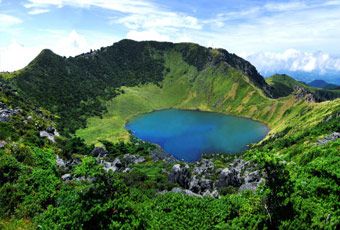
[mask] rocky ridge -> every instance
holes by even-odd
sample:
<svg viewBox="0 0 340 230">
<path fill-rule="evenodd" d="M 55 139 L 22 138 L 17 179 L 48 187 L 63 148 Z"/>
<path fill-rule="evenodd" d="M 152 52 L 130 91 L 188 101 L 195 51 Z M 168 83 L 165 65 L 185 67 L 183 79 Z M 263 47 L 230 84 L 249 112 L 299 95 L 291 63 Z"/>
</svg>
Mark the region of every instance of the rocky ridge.
<svg viewBox="0 0 340 230">
<path fill-rule="evenodd" d="M 263 176 L 261 172 L 256 169 L 256 165 L 250 162 L 239 159 L 234 160 L 227 168 L 216 168 L 214 164 L 211 160 L 203 159 L 190 168 L 189 164 L 180 165 L 182 164 L 175 164 L 169 174 L 169 181 L 176 183 L 181 186 L 174 191 L 176 192 L 180 192 L 191 195 L 191 193 L 202 196 L 207 196 L 218 197 L 220 193 L 223 193 L 223 190 L 229 187 L 233 187 L 237 190 L 255 190 L 263 180 Z"/>
</svg>

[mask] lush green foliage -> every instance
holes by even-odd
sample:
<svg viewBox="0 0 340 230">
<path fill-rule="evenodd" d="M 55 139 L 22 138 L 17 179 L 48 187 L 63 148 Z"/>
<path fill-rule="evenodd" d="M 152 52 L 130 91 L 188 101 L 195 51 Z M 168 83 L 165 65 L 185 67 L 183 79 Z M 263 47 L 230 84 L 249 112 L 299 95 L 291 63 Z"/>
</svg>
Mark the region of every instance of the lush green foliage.
<svg viewBox="0 0 340 230">
<path fill-rule="evenodd" d="M 340 168 L 339 139 L 320 145 L 318 140 L 332 133 L 340 131 L 340 99 L 319 103 L 307 103 L 290 95 L 284 98 L 274 99 L 266 97 L 260 83 L 247 75 L 230 60 L 230 66 L 218 61 L 222 51 L 207 49 L 194 44 L 179 44 L 150 42 L 138 43 L 124 40 L 110 47 L 73 58 L 66 59 L 45 51 L 25 69 L 13 74 L 6 74 L 6 80 L 0 78 L 0 100 L 13 109 L 19 106 L 20 112 L 12 116 L 8 122 L 0 122 L 0 140 L 7 142 L 0 150 L 0 229 L 9 229 L 179 229 L 335 229 L 340 225 L 339 188 Z M 130 134 L 124 129 L 125 122 L 138 114 L 168 107 L 214 111 L 250 117 L 264 122 L 271 127 L 271 132 L 261 144 L 254 145 L 241 156 L 257 163 L 258 170 L 265 171 L 265 181 L 256 192 L 247 191 L 238 193 L 235 189 L 226 189 L 219 198 L 189 196 L 166 192 L 179 185 L 169 182 L 167 173 L 173 165 L 163 161 L 153 161 L 151 154 L 156 146 L 130 138 Z M 108 160 L 128 153 L 145 157 L 145 162 L 131 165 L 128 172 L 106 172 L 91 153 L 94 147 L 94 143 L 106 148 Z M 76 136 L 60 136 L 55 143 L 39 137 L 39 131 L 55 125 L 54 121 L 58 118 L 59 126 L 67 133 L 83 126 L 88 117 L 88 128 L 79 130 Z M 80 161 L 66 170 L 56 164 L 56 154 L 64 159 Z M 227 167 L 229 161 L 223 157 L 210 156 L 219 170 Z M 282 93 L 293 86 L 283 80 Z M 74 179 L 63 181 L 60 177 L 67 172 Z M 61 117 L 52 116 L 50 112 L 36 106 L 42 106 Z M 206 58 L 212 58 L 212 65 L 207 65 Z M 227 59 L 234 55 L 225 54 Z"/>
<path fill-rule="evenodd" d="M 261 89 L 268 87 L 265 82 L 252 65 L 234 54 L 230 54 L 224 50 L 216 50 L 189 43 L 181 43 L 177 44 L 162 42 L 137 42 L 130 40 L 123 40 L 110 46 L 71 58 L 60 57 L 49 50 L 43 50 L 27 67 L 13 74 L 9 77 L 4 73 L 3 78 L 7 79 L 26 97 L 58 116 L 58 129 L 65 134 L 72 133 L 77 129 L 85 127 L 87 118 L 93 116 L 100 116 L 105 110 L 104 102 L 120 94 L 119 87 L 124 86 L 135 86 L 147 83 L 159 84 L 170 69 L 164 65 L 166 55 L 170 52 L 177 52 L 182 56 L 184 61 L 199 71 L 203 71 L 207 64 L 215 66 L 226 64 L 247 76 L 248 80 Z"/>
</svg>

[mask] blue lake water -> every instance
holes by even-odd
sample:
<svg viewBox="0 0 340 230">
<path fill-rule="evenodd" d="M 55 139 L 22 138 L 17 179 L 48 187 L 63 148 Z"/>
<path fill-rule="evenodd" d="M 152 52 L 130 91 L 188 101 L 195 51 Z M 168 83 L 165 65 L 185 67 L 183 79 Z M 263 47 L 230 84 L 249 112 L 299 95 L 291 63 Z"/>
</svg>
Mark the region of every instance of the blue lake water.
<svg viewBox="0 0 340 230">
<path fill-rule="evenodd" d="M 199 160 L 202 154 L 221 153 L 236 153 L 241 152 L 246 149 L 248 144 L 257 142 L 264 138 L 269 131 L 267 127 L 261 123 L 249 119 L 210 112 L 192 111 L 184 110 L 168 109 L 153 112 L 139 116 L 126 124 L 126 128 L 132 132 L 135 136 L 143 140 L 160 145 L 165 151 L 171 154 L 177 159 L 191 162 Z"/>
</svg>

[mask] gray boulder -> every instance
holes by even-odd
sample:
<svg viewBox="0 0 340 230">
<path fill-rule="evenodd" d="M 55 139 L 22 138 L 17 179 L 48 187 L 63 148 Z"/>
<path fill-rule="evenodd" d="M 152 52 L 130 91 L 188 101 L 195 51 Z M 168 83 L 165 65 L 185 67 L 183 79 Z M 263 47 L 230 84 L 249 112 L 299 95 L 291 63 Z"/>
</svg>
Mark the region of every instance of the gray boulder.
<svg viewBox="0 0 340 230">
<path fill-rule="evenodd" d="M 56 156 L 56 163 L 58 167 L 65 167 L 66 166 L 66 162 L 61 158 L 57 155 Z"/>
<path fill-rule="evenodd" d="M 210 160 L 204 159 L 199 162 L 198 163 L 193 170 L 193 174 L 198 175 L 206 174 L 209 173 L 213 172 L 214 168 L 214 163 Z"/>
<path fill-rule="evenodd" d="M 100 164 L 103 165 L 103 167 L 106 172 L 110 171 L 110 170 L 114 172 L 122 169 L 123 167 L 123 166 L 119 158 L 117 158 L 112 162 L 102 160 L 101 159 Z"/>
<path fill-rule="evenodd" d="M 66 174 L 62 175 L 61 179 L 64 181 L 68 181 L 72 180 L 72 175 L 70 174 Z"/>
<path fill-rule="evenodd" d="M 214 186 L 214 184 L 212 180 L 203 178 L 198 178 L 195 176 L 193 176 L 189 184 L 189 188 L 192 192 L 200 194 L 206 193 L 205 192 L 213 190 Z"/>
<path fill-rule="evenodd" d="M 208 197 L 218 198 L 219 196 L 219 194 L 217 190 L 213 190 L 213 191 L 208 190 L 206 191 L 201 195 L 204 196 L 210 196 Z"/>
<path fill-rule="evenodd" d="M 305 100 L 305 101 L 310 103 L 312 102 L 316 102 L 316 99 L 312 93 L 306 89 L 302 87 L 298 86 L 294 86 L 294 90 L 293 94 L 297 100 Z"/>
<path fill-rule="evenodd" d="M 237 187 L 241 186 L 242 182 L 243 182 L 243 178 L 241 178 L 240 173 L 241 172 L 235 169 L 236 168 L 232 168 L 230 169 L 226 168 L 221 171 L 218 182 L 217 183 L 217 187 L 225 187 L 230 186 Z"/>
<path fill-rule="evenodd" d="M 202 197 L 202 196 L 191 191 L 187 189 L 183 189 L 178 187 L 176 187 L 172 189 L 171 192 L 176 193 L 181 193 L 189 196 Z"/>
<path fill-rule="evenodd" d="M 40 137 L 45 137 L 50 140 L 50 141 L 55 142 L 55 137 L 59 136 L 59 134 L 56 129 L 55 129 L 51 127 L 47 128 L 46 130 L 40 131 Z"/>
<path fill-rule="evenodd" d="M 245 175 L 244 179 L 244 183 L 240 186 L 239 190 L 241 191 L 246 190 L 251 190 L 255 191 L 256 189 L 263 180 L 259 171 L 254 171 Z"/>
<path fill-rule="evenodd" d="M 319 140 L 318 139 L 318 144 L 321 145 L 327 144 L 327 143 L 335 140 L 339 138 L 340 138 L 340 133 L 338 132 L 334 132 L 332 133 L 329 135 L 328 135 L 325 137 Z"/>
<path fill-rule="evenodd" d="M 169 176 L 169 181 L 174 182 L 172 183 L 177 183 L 182 187 L 187 189 L 188 187 L 189 189 L 190 178 L 191 180 L 191 175 L 188 164 L 182 167 L 180 164 L 175 164 L 173 167 L 171 172 Z"/>
<path fill-rule="evenodd" d="M 8 122 L 11 116 L 18 114 L 21 111 L 18 109 L 11 109 L 7 107 L 7 105 L 1 102 L 0 103 L 0 122 Z"/>
<path fill-rule="evenodd" d="M 0 140 L 0 148 L 6 147 L 4 146 L 8 143 L 6 141 Z"/>
<path fill-rule="evenodd" d="M 66 166 L 66 167 L 71 168 L 75 166 L 76 165 L 80 164 L 82 162 L 80 160 L 75 158 L 76 159 L 72 159 L 65 162 Z"/>
<path fill-rule="evenodd" d="M 103 148 L 99 147 L 95 147 L 91 152 L 91 155 L 95 157 L 105 157 L 107 153 L 107 151 Z"/>
<path fill-rule="evenodd" d="M 125 154 L 123 157 L 124 162 L 128 165 L 130 164 L 134 164 L 141 163 L 145 161 L 145 158 L 144 157 L 130 154 Z"/>
<path fill-rule="evenodd" d="M 150 156 L 151 154 L 152 159 L 154 162 L 159 161 L 163 161 L 168 163 L 172 163 L 177 162 L 176 158 L 170 154 L 164 151 L 159 145 L 155 145 L 156 147 L 155 149 L 151 151 Z"/>
</svg>

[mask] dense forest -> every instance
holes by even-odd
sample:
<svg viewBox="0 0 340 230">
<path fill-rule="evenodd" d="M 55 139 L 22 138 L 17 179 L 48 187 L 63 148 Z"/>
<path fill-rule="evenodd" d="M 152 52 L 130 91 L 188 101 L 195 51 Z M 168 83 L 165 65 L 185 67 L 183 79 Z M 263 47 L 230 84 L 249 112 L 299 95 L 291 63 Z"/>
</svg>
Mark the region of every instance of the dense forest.
<svg viewBox="0 0 340 230">
<path fill-rule="evenodd" d="M 224 50 L 211 49 L 188 43 L 179 44 L 123 40 L 110 46 L 75 57 L 63 58 L 46 49 L 25 68 L 19 71 L 1 76 L 0 85 L 0 229 L 255 229 L 337 229 L 340 224 L 339 190 L 340 166 L 340 100 L 337 90 L 322 90 L 306 86 L 288 77 L 275 76 L 265 81 L 250 63 Z M 125 115 L 174 105 L 180 103 L 182 108 L 209 110 L 251 117 L 269 124 L 272 130 L 262 142 L 253 145 L 243 153 L 233 155 L 229 154 L 204 155 L 200 162 L 188 163 L 178 161 L 162 151 L 159 146 L 139 140 L 130 135 L 124 141 L 103 138 L 101 133 L 86 131 L 101 138 L 93 142 L 74 134 L 78 129 L 94 127 L 88 120 L 99 122 L 96 130 L 117 112 L 122 120 Z M 243 187 L 249 179 L 256 181 L 256 187 Z M 153 105 L 141 104 L 145 99 Z M 195 188 L 190 185 L 196 181 Z M 179 93 L 187 90 L 186 94 Z"/>
</svg>

